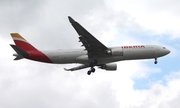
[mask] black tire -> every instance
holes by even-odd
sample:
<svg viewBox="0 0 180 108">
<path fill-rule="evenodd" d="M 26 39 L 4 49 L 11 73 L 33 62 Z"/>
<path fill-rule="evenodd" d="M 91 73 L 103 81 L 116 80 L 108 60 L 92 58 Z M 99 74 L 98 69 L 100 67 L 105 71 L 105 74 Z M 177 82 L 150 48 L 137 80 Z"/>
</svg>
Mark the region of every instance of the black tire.
<svg viewBox="0 0 180 108">
<path fill-rule="evenodd" d="M 87 74 L 90 75 L 91 73 L 91 71 L 88 71 Z"/>
<path fill-rule="evenodd" d="M 95 72 L 95 68 L 93 68 L 90 70 L 94 73 Z"/>
<path fill-rule="evenodd" d="M 157 64 L 159 62 L 155 61 L 154 64 Z"/>
</svg>

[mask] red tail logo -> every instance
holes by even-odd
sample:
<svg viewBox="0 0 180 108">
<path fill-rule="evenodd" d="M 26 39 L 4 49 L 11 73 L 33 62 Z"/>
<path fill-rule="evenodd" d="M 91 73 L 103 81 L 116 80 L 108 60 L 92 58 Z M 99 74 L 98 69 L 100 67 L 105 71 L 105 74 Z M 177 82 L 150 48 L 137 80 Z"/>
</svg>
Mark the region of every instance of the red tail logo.
<svg viewBox="0 0 180 108">
<path fill-rule="evenodd" d="M 26 57 L 25 58 L 37 61 L 45 62 L 52 63 L 52 62 L 45 54 L 38 50 L 24 39 L 20 34 L 16 33 L 11 33 L 11 35 L 17 47 L 18 47 L 22 50 L 29 54 L 29 55 L 30 56 Z M 10 46 L 14 47 L 13 45 Z M 16 47 L 15 49 L 17 49 Z"/>
<path fill-rule="evenodd" d="M 25 51 L 29 51 L 33 50 L 34 51 L 38 51 L 38 50 L 24 39 L 20 34 L 16 33 L 11 33 L 11 35 L 16 45 L 17 46 Z"/>
</svg>

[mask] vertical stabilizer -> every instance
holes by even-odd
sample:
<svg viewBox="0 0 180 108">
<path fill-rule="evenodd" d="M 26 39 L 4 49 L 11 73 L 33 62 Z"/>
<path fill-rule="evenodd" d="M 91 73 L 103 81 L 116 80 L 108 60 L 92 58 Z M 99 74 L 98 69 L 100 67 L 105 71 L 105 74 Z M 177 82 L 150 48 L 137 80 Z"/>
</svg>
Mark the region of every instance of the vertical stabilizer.
<svg viewBox="0 0 180 108">
<path fill-rule="evenodd" d="M 25 51 L 29 51 L 33 50 L 37 51 L 37 49 L 29 43 L 18 33 L 11 33 L 11 35 L 16 45 L 17 46 L 23 50 Z"/>
<path fill-rule="evenodd" d="M 47 55 L 46 55 L 42 52 L 38 50 L 24 39 L 20 34 L 16 33 L 10 33 L 14 41 L 14 43 L 17 45 L 10 45 L 16 52 L 18 54 L 14 54 L 12 55 L 17 57 L 13 60 L 19 60 L 23 58 L 24 58 L 36 61 L 44 62 L 48 63 L 52 63 L 52 62 L 48 57 Z"/>
</svg>

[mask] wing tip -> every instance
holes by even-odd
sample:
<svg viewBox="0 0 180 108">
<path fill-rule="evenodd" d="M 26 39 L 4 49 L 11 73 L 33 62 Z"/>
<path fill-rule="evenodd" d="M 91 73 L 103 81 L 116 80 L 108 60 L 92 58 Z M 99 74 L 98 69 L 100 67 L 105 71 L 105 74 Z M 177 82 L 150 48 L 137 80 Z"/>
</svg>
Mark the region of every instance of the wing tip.
<svg viewBox="0 0 180 108">
<path fill-rule="evenodd" d="M 70 22 L 70 23 L 77 22 L 70 16 L 68 16 L 68 18 Z"/>
</svg>

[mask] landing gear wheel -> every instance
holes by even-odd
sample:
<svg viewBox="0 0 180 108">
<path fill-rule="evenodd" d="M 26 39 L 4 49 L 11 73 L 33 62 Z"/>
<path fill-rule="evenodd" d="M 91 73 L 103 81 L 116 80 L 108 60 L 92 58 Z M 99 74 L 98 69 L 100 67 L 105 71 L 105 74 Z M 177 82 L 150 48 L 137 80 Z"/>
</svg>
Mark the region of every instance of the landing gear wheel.
<svg viewBox="0 0 180 108">
<path fill-rule="evenodd" d="M 157 64 L 159 62 L 155 61 L 154 64 Z"/>
<path fill-rule="evenodd" d="M 91 70 L 94 74 L 95 71 L 95 68 L 91 68 Z"/>
<path fill-rule="evenodd" d="M 88 71 L 87 74 L 90 75 L 91 73 L 91 71 Z"/>
<path fill-rule="evenodd" d="M 89 66 L 91 67 L 89 71 L 86 73 L 89 75 L 93 72 L 94 74 L 95 70 L 94 66 L 96 66 L 98 62 L 99 61 L 95 60 L 89 63 L 91 64 Z"/>
<path fill-rule="evenodd" d="M 155 58 L 155 60 L 154 64 L 155 64 L 159 63 L 157 62 L 157 58 Z"/>
</svg>

